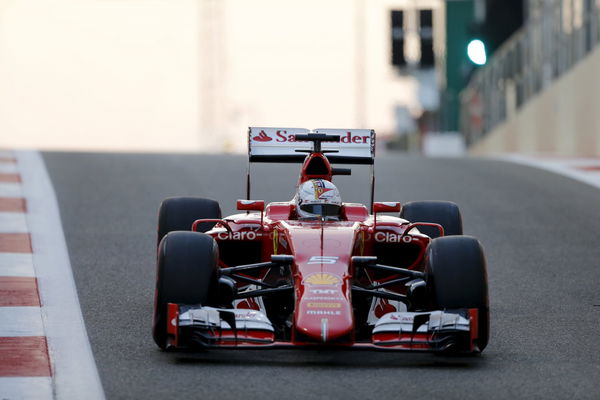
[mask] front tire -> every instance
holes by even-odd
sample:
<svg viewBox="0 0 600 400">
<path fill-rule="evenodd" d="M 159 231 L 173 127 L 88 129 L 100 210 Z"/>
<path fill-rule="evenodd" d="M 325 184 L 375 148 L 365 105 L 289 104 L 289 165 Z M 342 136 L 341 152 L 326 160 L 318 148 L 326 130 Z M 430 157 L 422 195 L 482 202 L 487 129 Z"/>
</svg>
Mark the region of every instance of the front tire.
<svg viewBox="0 0 600 400">
<path fill-rule="evenodd" d="M 462 218 L 458 205 L 452 202 L 446 201 L 418 201 L 406 203 L 402 207 L 400 217 L 411 222 L 427 222 L 440 224 L 444 229 L 444 236 L 459 235 L 463 235 Z M 432 238 L 436 238 L 440 236 L 437 228 L 424 226 L 417 229 Z"/>
<path fill-rule="evenodd" d="M 221 219 L 221 210 L 218 202 L 214 200 L 197 197 L 174 197 L 163 200 L 159 210 L 157 244 L 159 244 L 162 239 L 168 232 L 175 231 L 190 231 L 194 221 L 198 219 Z M 213 221 L 208 223 L 203 223 L 199 225 L 199 232 L 205 232 L 211 229 L 215 224 Z"/>
<path fill-rule="evenodd" d="M 160 348 L 165 349 L 167 345 L 167 307 L 168 303 L 209 305 L 214 303 L 217 284 L 218 247 L 212 237 L 203 233 L 195 232 L 175 231 L 166 235 L 160 243 L 158 255 L 156 289 L 155 294 L 153 328 L 153 339 Z"/>
<path fill-rule="evenodd" d="M 481 245 L 477 239 L 467 236 L 451 236 L 433 239 L 427 250 L 426 275 L 427 284 L 432 298 L 431 307 L 435 310 L 477 308 L 478 312 L 478 338 L 476 344 L 480 351 L 484 350 L 488 343 L 489 337 L 489 307 L 486 262 Z"/>
</svg>

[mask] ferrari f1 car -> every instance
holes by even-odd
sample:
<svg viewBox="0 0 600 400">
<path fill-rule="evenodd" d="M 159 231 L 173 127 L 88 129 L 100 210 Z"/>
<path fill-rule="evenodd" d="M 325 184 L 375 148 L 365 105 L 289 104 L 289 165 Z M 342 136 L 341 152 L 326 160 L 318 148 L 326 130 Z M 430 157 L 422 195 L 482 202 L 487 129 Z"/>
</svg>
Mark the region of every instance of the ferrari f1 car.
<svg viewBox="0 0 600 400">
<path fill-rule="evenodd" d="M 486 263 L 481 245 L 475 238 L 462 235 L 462 220 L 457 204 L 443 201 L 421 201 L 406 203 L 373 201 L 374 187 L 375 131 L 369 130 L 259 128 L 248 129 L 249 161 L 246 199 L 236 201 L 241 213 L 222 218 L 219 204 L 213 200 L 191 197 L 168 198 L 162 204 L 159 212 L 157 274 L 154 310 L 153 337 L 159 347 L 164 349 L 322 347 L 472 353 L 482 352 L 488 343 L 489 317 Z M 250 166 L 256 162 L 302 162 L 296 195 L 293 200 L 266 204 L 261 200 L 253 200 L 250 191 Z M 337 175 L 351 175 L 350 169 L 333 167 L 335 163 L 371 165 L 371 208 L 355 203 L 342 203 L 331 179 Z"/>
</svg>

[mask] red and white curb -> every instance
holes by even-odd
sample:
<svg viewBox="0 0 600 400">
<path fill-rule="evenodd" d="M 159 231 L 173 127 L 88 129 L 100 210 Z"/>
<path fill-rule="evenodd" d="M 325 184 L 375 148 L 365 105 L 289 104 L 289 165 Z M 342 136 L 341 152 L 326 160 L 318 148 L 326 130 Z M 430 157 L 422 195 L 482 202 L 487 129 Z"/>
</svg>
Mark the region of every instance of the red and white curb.
<svg viewBox="0 0 600 400">
<path fill-rule="evenodd" d="M 544 155 L 532 155 L 508 154 L 502 156 L 496 157 L 502 160 L 508 161 L 546 170 L 575 179 L 579 181 L 600 189 L 600 158 L 578 157 L 567 157 Z"/>
<path fill-rule="evenodd" d="M 35 151 L 0 151 L 0 399 L 105 399 L 82 318 L 57 205 L 53 188 L 41 156 Z"/>
</svg>

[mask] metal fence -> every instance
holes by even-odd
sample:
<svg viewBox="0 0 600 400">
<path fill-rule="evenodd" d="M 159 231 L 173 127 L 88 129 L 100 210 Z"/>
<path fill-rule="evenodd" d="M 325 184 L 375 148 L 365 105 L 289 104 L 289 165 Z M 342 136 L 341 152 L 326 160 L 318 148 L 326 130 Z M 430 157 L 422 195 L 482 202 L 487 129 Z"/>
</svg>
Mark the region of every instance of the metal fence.
<svg viewBox="0 0 600 400">
<path fill-rule="evenodd" d="M 575 65 L 591 51 L 600 41 L 600 9 L 597 0 L 539 0 L 530 2 L 530 16 L 524 27 L 513 35 L 494 55 L 485 66 L 477 70 L 467 86 L 460 94 L 460 127 L 465 137 L 467 145 L 475 143 L 499 124 L 503 122 L 555 80 Z"/>
</svg>

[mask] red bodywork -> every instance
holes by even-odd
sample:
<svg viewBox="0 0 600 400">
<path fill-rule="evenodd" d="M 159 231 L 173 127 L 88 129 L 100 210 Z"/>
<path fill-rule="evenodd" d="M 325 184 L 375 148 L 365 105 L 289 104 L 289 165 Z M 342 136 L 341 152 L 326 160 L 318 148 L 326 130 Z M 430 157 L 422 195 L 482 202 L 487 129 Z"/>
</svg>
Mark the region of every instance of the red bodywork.
<svg viewBox="0 0 600 400">
<path fill-rule="evenodd" d="M 360 337 L 357 333 L 366 323 L 369 310 L 379 317 L 388 312 L 399 311 L 388 300 L 380 299 L 376 307 L 358 303 L 352 296 L 352 285 L 358 282 L 368 286 L 399 279 L 398 285 L 386 286 L 386 290 L 402 294 L 407 292 L 400 275 L 392 273 L 385 274 L 364 270 L 355 276 L 357 269 L 352 264 L 352 256 L 376 256 L 384 264 L 417 271 L 423 271 L 425 250 L 431 239 L 416 230 L 417 225 L 397 217 L 370 214 L 365 205 L 344 203 L 340 221 L 302 221 L 297 219 L 293 201 L 270 203 L 265 207 L 263 201 L 239 200 L 237 208 L 246 212 L 227 217 L 220 221 L 208 232 L 220 246 L 220 268 L 233 267 L 237 265 L 268 262 L 272 255 L 290 255 L 294 257 L 291 269 L 294 290 L 288 320 L 287 334 L 276 335 L 262 331 L 235 332 L 222 330 L 213 344 L 220 346 L 269 346 L 326 345 L 398 349 L 429 350 L 427 334 L 396 335 L 382 334 Z M 333 175 L 332 168 L 325 156 L 319 152 L 307 156 L 302 167 L 298 183 L 317 178 L 331 180 Z M 236 308 L 254 309 L 269 313 L 280 304 L 266 304 L 259 298 L 250 298 L 237 302 Z M 375 212 L 399 212 L 399 203 L 376 203 Z M 250 279 L 267 280 L 271 271 L 267 268 L 247 275 Z M 169 321 L 177 318 L 179 311 L 176 305 L 169 305 Z M 193 230 L 201 223 L 208 220 L 199 220 L 194 223 Z M 471 332 L 472 344 L 478 332 Z M 476 310 L 470 317 L 476 318 Z"/>
</svg>

